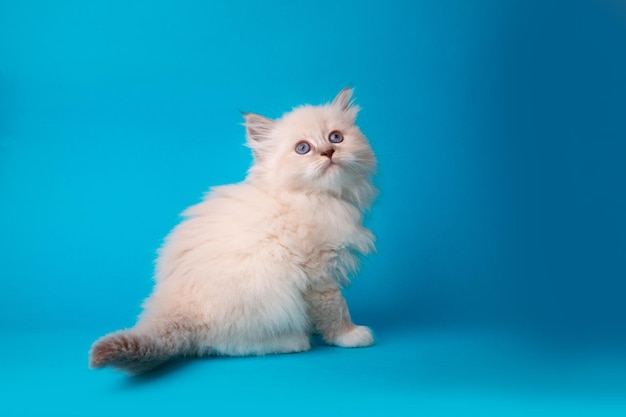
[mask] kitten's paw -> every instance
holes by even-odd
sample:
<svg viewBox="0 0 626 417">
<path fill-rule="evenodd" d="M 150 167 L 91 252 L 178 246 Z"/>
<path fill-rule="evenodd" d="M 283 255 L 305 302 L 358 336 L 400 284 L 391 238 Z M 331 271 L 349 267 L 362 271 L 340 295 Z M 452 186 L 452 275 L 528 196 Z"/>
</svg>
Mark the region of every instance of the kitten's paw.
<svg viewBox="0 0 626 417">
<path fill-rule="evenodd" d="M 373 345 L 374 339 L 371 329 L 365 326 L 355 326 L 348 330 L 331 341 L 331 344 L 342 347 L 350 348 L 355 347 L 365 347 Z"/>
<path fill-rule="evenodd" d="M 310 344 L 309 337 L 305 335 L 287 335 L 289 336 L 284 336 L 278 340 L 278 344 L 275 349 L 277 353 L 295 353 L 307 351 L 310 349 Z"/>
</svg>

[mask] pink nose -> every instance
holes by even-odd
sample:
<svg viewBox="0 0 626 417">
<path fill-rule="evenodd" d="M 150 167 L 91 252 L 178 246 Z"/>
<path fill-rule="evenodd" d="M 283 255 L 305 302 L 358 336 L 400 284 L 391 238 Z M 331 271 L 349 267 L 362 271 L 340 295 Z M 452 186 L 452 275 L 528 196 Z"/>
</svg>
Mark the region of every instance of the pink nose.
<svg viewBox="0 0 626 417">
<path fill-rule="evenodd" d="M 330 148 L 320 154 L 323 156 L 327 156 L 330 159 L 332 159 L 332 155 L 334 154 L 335 150 L 332 148 Z"/>
</svg>

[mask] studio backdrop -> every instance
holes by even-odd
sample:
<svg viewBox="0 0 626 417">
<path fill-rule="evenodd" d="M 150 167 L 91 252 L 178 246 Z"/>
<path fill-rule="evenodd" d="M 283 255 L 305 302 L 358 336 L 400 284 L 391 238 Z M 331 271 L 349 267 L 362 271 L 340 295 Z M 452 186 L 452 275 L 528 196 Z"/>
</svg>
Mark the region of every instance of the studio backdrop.
<svg viewBox="0 0 626 417">
<path fill-rule="evenodd" d="M 296 105 L 326 103 L 349 84 L 361 109 L 357 120 L 377 156 L 379 196 L 365 222 L 377 235 L 377 254 L 368 258 L 346 293 L 355 321 L 373 326 L 378 332 L 419 332 L 435 328 L 476 328 L 517 333 L 542 345 L 615 350 L 626 346 L 626 6 L 620 1 L 320 1 L 183 1 L 63 1 L 3 1 L 0 5 L 0 329 L 3 333 L 81 331 L 98 334 L 132 325 L 151 289 L 155 252 L 187 206 L 198 202 L 210 187 L 242 181 L 253 160 L 245 144 L 242 110 L 276 118 Z"/>
</svg>

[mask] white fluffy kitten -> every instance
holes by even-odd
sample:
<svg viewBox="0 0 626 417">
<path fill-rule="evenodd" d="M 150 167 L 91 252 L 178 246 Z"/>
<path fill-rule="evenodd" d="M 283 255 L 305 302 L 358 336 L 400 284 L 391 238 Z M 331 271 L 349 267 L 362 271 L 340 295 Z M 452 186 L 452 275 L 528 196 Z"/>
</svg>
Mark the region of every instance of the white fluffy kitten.
<svg viewBox="0 0 626 417">
<path fill-rule="evenodd" d="M 204 355 L 254 355 L 307 351 L 310 347 L 309 337 L 312 332 L 320 332 L 327 343 L 344 347 L 363 347 L 374 343 L 370 328 L 353 325 L 340 288 L 357 268 L 359 254 L 369 254 L 374 248 L 374 235 L 362 225 L 363 212 L 372 202 L 375 193 L 371 180 L 377 163 L 368 142 L 355 124 L 358 107 L 351 104 L 352 89 L 345 88 L 329 105 L 297 107 L 276 121 L 254 114 L 244 114 L 248 145 L 254 153 L 254 163 L 244 183 L 214 188 L 202 202 L 184 211 L 186 219 L 171 232 L 160 251 L 153 293 L 144 303 L 144 311 L 133 328 L 112 333 L 95 342 L 90 353 L 90 366 L 94 368 L 109 366 L 131 373 L 144 372 L 175 356 Z"/>
</svg>

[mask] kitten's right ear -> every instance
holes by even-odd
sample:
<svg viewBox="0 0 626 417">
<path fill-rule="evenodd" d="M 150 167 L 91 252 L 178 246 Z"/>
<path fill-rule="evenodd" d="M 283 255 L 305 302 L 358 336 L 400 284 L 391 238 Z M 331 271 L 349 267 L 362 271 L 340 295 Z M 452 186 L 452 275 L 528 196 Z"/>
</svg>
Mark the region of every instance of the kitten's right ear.
<svg viewBox="0 0 626 417">
<path fill-rule="evenodd" d="M 241 112 L 244 117 L 247 137 L 250 141 L 261 142 L 271 137 L 271 133 L 275 125 L 275 121 L 257 114 Z"/>
</svg>

